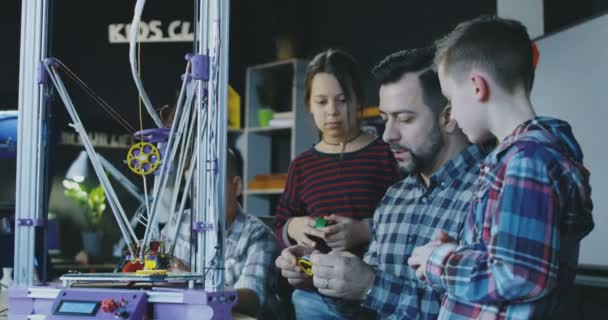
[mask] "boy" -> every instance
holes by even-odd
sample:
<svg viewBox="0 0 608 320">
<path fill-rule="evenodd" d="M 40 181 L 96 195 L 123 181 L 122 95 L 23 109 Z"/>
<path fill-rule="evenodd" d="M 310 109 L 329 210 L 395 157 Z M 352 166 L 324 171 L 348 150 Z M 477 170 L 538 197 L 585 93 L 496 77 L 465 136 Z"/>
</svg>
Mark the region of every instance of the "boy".
<svg viewBox="0 0 608 320">
<path fill-rule="evenodd" d="M 226 159 L 226 216 L 225 251 L 224 264 L 225 284 L 234 287 L 237 292 L 237 302 L 234 309 L 252 316 L 257 315 L 267 298 L 267 291 L 273 269 L 272 261 L 276 253 L 276 245 L 272 231 L 259 219 L 242 211 L 238 199 L 242 191 L 242 163 L 240 155 L 229 147 Z M 189 271 L 191 250 L 190 210 L 186 210 L 182 218 L 179 233 L 175 241 L 174 261 L 172 267 L 173 271 Z M 171 244 L 169 240 L 174 234 L 177 223 L 177 216 L 175 215 L 161 231 L 161 238 Z"/>
<path fill-rule="evenodd" d="M 459 245 L 441 232 L 436 240 L 415 249 L 407 264 L 416 269 L 418 277 L 446 290 L 447 295 L 442 304 L 439 319 L 505 319 L 552 318 L 560 304 L 567 302 L 566 295 L 572 287 L 578 260 L 579 243 L 593 228 L 588 170 L 583 167 L 581 150 L 566 122 L 552 118 L 536 116 L 530 101 L 534 72 L 532 43 L 526 30 L 519 22 L 492 17 L 481 17 L 462 24 L 438 43 L 438 50 L 435 59 L 443 92 L 451 103 L 453 116 L 472 143 L 478 143 L 494 137 L 502 142 L 483 162 L 471 206 L 471 213 L 464 229 L 463 239 Z"/>
</svg>

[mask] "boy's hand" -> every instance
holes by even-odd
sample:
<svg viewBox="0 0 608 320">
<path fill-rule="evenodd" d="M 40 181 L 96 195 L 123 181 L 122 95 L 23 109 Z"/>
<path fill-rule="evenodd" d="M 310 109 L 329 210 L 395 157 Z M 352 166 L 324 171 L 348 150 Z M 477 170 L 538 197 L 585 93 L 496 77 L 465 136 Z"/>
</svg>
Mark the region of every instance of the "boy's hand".
<svg viewBox="0 0 608 320">
<path fill-rule="evenodd" d="M 78 252 L 75 257 L 74 260 L 80 264 L 89 264 L 89 257 L 87 253 L 83 250 L 82 250 Z"/>
<path fill-rule="evenodd" d="M 458 243 L 455 239 L 449 236 L 445 231 L 441 230 L 436 235 L 434 240 L 430 242 L 423 246 L 417 247 L 414 249 L 411 256 L 408 260 L 408 265 L 415 269 L 417 277 L 423 282 L 426 278 L 425 272 L 428 259 L 434 250 L 438 247 L 444 244 L 451 243 Z"/>
<path fill-rule="evenodd" d="M 433 251 L 443 243 L 438 240 L 434 240 L 422 246 L 417 247 L 413 250 L 412 254 L 408 260 L 408 264 L 416 271 L 416 276 L 423 282 L 426 278 L 425 272 L 428 259 Z"/>
<path fill-rule="evenodd" d="M 448 235 L 445 231 L 441 230 L 436 234 L 435 239 L 436 240 L 440 241 L 442 244 L 449 243 L 457 243 L 457 241 L 453 238 Z"/>
<path fill-rule="evenodd" d="M 171 264 L 170 271 L 177 272 L 188 272 L 190 271 L 188 267 L 185 266 L 181 260 L 173 256 Z"/>
</svg>

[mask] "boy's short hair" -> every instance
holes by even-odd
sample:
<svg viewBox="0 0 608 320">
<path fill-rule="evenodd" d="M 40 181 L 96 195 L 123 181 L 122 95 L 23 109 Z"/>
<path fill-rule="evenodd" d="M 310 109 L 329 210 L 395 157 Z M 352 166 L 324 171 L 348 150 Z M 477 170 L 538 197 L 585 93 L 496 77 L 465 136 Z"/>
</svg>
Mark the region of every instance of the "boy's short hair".
<svg viewBox="0 0 608 320">
<path fill-rule="evenodd" d="M 435 61 L 436 65 L 442 64 L 446 74 L 458 77 L 466 76 L 474 66 L 490 74 L 499 86 L 511 93 L 519 86 L 523 86 L 527 93 L 531 91 L 534 79 L 533 52 L 531 40 L 525 26 L 518 21 L 490 16 L 482 16 L 460 24 L 444 38 L 436 42 L 437 50 Z"/>
<path fill-rule="evenodd" d="M 377 82 L 381 85 L 385 85 L 399 81 L 406 73 L 416 73 L 420 71 L 419 78 L 423 93 L 423 102 L 427 105 L 437 114 L 442 111 L 447 104 L 447 100 L 442 93 L 436 70 L 432 69 L 435 52 L 434 47 L 421 48 L 401 51 L 391 54 L 385 58 L 373 68 L 372 73 Z"/>
<path fill-rule="evenodd" d="M 226 174 L 227 178 L 232 178 L 237 176 L 242 178 L 243 172 L 242 174 L 243 168 L 242 160 L 238 151 L 232 148 L 228 148 L 226 162 L 226 169 L 227 173 Z"/>
</svg>

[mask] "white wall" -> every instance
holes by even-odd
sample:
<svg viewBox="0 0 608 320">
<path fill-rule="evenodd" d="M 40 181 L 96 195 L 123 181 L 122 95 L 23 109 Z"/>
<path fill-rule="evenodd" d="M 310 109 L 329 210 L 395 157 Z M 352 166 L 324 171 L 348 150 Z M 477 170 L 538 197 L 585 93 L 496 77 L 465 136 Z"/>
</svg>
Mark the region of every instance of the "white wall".
<svg viewBox="0 0 608 320">
<path fill-rule="evenodd" d="M 594 203 L 593 213 L 596 226 L 594 230 L 582 243 L 580 263 L 608 266 L 608 14 L 607 14 L 552 35 L 537 40 L 540 53 L 540 59 L 532 96 L 532 101 L 539 115 L 549 115 L 568 121 L 584 152 L 584 162 L 591 173 L 592 196 Z"/>
<path fill-rule="evenodd" d="M 521 21 L 526 26 L 531 37 L 534 38 L 538 37 L 544 34 L 544 0 L 497 0 L 497 14 L 499 17 L 513 19 Z"/>
</svg>

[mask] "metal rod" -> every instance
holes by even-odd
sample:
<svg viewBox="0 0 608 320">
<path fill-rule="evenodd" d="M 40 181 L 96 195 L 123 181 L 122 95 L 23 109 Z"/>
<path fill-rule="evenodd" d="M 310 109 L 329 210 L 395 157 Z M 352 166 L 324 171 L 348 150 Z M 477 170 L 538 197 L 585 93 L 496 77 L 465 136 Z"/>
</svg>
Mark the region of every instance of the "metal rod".
<svg viewBox="0 0 608 320">
<path fill-rule="evenodd" d="M 182 140 L 183 144 L 181 147 L 182 152 L 178 161 L 178 167 L 177 165 L 175 184 L 174 189 L 175 191 L 170 204 L 170 213 L 173 214 L 176 209 L 179 193 L 185 169 L 187 159 L 191 159 L 195 155 L 192 151 L 192 146 L 194 127 L 196 123 L 195 117 L 190 112 L 186 114 L 188 126 L 188 130 L 186 135 L 186 139 Z M 193 93 L 186 102 L 188 105 L 192 105 L 193 99 Z M 182 195 L 183 198 L 187 198 L 189 193 L 185 192 Z M 194 88 L 190 87 L 189 89 L 193 89 L 190 92 L 194 93 Z M 192 164 L 196 161 L 190 161 L 190 167 Z"/>
<path fill-rule="evenodd" d="M 218 217 L 218 226 L 214 230 L 217 241 L 218 251 L 219 251 L 216 262 L 218 267 L 213 270 L 215 280 L 219 290 L 224 290 L 224 257 L 225 239 L 224 234 L 226 227 L 225 191 L 227 179 L 226 160 L 227 152 L 222 147 L 227 146 L 227 132 L 228 88 L 229 24 L 230 0 L 225 1 L 217 0 L 219 8 L 219 24 L 218 51 L 217 59 L 219 62 L 219 79 L 216 92 L 219 98 L 217 124 L 217 140 L 216 149 L 218 154 L 218 175 L 216 176 L 218 196 L 217 201 L 217 206 L 218 210 L 214 212 Z"/>
<path fill-rule="evenodd" d="M 16 219 L 37 219 L 42 217 L 42 194 L 44 190 L 40 174 L 44 168 L 43 160 L 44 154 L 37 152 L 42 150 L 42 126 L 44 105 L 41 93 L 42 89 L 37 83 L 39 63 L 46 54 L 47 42 L 47 31 L 46 16 L 48 12 L 48 0 L 33 0 L 31 1 L 22 1 L 21 32 L 19 75 L 19 102 L 17 160 L 16 183 L 16 200 L 15 207 Z M 33 285 L 33 280 L 35 245 L 35 228 L 20 226 L 15 228 L 14 285 L 19 287 Z"/>
<path fill-rule="evenodd" d="M 162 161 L 160 174 L 158 177 L 160 181 L 154 191 L 153 200 L 148 223 L 141 246 L 139 255 L 142 260 L 145 252 L 145 249 L 149 244 L 152 231 L 155 227 L 158 204 L 163 195 L 167 185 L 168 169 L 174 158 L 177 151 L 177 147 L 182 136 L 184 130 L 183 111 L 183 98 L 186 90 L 188 79 L 187 75 L 190 69 L 190 63 L 187 63 L 186 76 L 183 81 L 179 99 L 176 108 L 174 124 L 172 125 L 167 143 L 167 152 L 165 152 L 165 159 Z M 189 112 L 190 106 L 185 105 L 185 112 Z"/>
<path fill-rule="evenodd" d="M 123 237 L 127 243 L 131 255 L 134 255 L 135 250 L 132 243 L 137 243 L 137 238 L 133 230 L 128 223 L 124 210 L 118 201 L 116 194 L 103 169 L 92 144 L 71 101 L 60 77 L 55 69 L 45 64 L 48 73 L 62 99 L 67 110 L 73 122 L 72 126 L 81 138 L 94 170 L 107 195 L 107 199 Z"/>
<path fill-rule="evenodd" d="M 204 221 L 204 215 L 206 200 L 205 179 L 207 159 L 206 146 L 206 132 L 204 132 L 203 114 L 206 108 L 204 101 L 205 97 L 206 82 L 198 80 L 197 87 L 197 101 L 196 106 L 197 118 L 199 122 L 196 143 L 201 145 L 198 151 L 198 159 L 196 167 L 196 178 L 194 198 L 194 203 L 191 216 L 194 222 Z M 199 7 L 197 28 L 200 29 L 194 42 L 198 42 L 197 54 L 207 54 L 208 40 L 207 34 L 208 30 L 208 11 L 209 4 L 208 0 L 199 0 Z M 205 273 L 206 264 L 205 260 L 206 252 L 205 237 L 201 233 L 197 233 L 197 245 L 198 251 L 194 260 L 194 268 L 195 272 Z"/>
<path fill-rule="evenodd" d="M 117 180 L 124 189 L 141 203 L 144 203 L 144 198 L 141 194 L 141 190 L 123 174 L 119 170 L 100 154 L 98 152 L 97 155 L 101 164 L 114 179 Z"/>
</svg>

